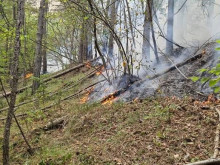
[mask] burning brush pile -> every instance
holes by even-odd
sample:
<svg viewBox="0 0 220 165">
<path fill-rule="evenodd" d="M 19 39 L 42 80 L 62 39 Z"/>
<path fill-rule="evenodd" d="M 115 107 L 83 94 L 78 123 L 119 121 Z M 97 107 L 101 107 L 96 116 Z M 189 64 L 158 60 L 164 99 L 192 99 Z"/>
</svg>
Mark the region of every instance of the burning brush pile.
<svg viewBox="0 0 220 165">
<path fill-rule="evenodd" d="M 211 68 L 215 66 L 218 61 L 219 53 L 215 51 L 216 43 L 209 43 L 204 46 L 198 50 L 193 48 L 186 48 L 180 51 L 176 52 L 178 54 L 174 57 L 161 57 L 160 64 L 153 65 L 149 67 L 145 73 L 141 76 L 133 75 L 122 75 L 115 79 L 110 83 L 106 80 L 96 85 L 95 87 L 91 88 L 83 99 L 83 103 L 88 102 L 100 102 L 105 105 L 106 104 L 110 104 L 117 101 L 125 101 L 125 102 L 144 99 L 149 97 L 174 96 L 182 98 L 182 97 L 189 96 L 201 100 L 205 100 L 209 95 L 213 93 L 213 90 L 210 88 L 208 83 L 201 84 L 200 82 L 194 83 L 189 77 L 196 76 L 206 76 L 198 72 L 199 69 L 206 68 Z M 103 73 L 98 72 L 99 77 L 102 77 Z"/>
</svg>

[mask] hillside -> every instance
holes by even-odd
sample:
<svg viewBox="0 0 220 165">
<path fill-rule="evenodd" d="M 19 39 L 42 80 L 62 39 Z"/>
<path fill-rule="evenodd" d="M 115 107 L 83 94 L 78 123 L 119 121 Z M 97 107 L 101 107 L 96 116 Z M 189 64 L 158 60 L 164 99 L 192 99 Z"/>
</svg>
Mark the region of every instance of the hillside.
<svg viewBox="0 0 220 165">
<path fill-rule="evenodd" d="M 0 0 L 0 7 L 0 154 L 0 164 L 7 165 L 220 165 L 220 14 L 220 0 L 93 0 Z"/>
<path fill-rule="evenodd" d="M 35 102 L 31 102 L 16 109 L 16 115 L 18 116 L 26 112 L 25 116 L 20 116 L 21 125 L 28 139 L 34 150 L 34 156 L 29 156 L 26 145 L 23 140 L 15 123 L 13 123 L 12 128 L 11 139 L 12 143 L 10 143 L 12 164 L 51 164 L 82 164 L 86 165 L 95 164 L 176 164 L 182 164 L 210 158 L 214 152 L 214 145 L 215 133 L 218 122 L 218 117 L 215 109 L 219 102 L 213 101 L 210 96 L 209 102 L 200 102 L 189 97 L 179 99 L 175 97 L 169 97 L 147 98 L 143 100 L 136 100 L 129 102 L 119 102 L 111 104 L 103 105 L 99 103 L 82 103 L 82 99 L 86 94 L 80 94 L 73 98 L 64 101 L 60 101 L 67 96 L 76 93 L 97 80 L 97 76 L 93 76 L 84 80 L 82 78 L 90 73 L 94 70 L 83 66 L 82 68 L 71 72 L 49 82 L 43 90 L 45 95 L 31 97 L 29 90 L 18 95 L 17 104 L 32 99 L 37 99 L 37 106 Z M 1 113 L 1 118 L 0 128 L 1 134 L 0 141 L 2 142 L 2 137 L 4 125 L 4 119 L 5 113 Z M 52 127 L 47 127 L 49 122 L 55 122 L 61 120 L 59 125 Z M 55 105 L 48 109 L 39 109 L 55 103 Z M 58 91 L 58 95 L 52 96 L 50 94 Z M 64 90 L 70 86 L 73 86 L 67 90 Z M 76 83 L 80 80 L 81 83 Z"/>
</svg>

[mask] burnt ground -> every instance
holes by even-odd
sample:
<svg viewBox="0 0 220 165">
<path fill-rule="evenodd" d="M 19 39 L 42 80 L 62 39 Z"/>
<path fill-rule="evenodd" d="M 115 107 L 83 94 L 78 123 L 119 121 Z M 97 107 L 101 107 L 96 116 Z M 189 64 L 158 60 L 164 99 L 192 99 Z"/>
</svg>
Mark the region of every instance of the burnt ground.
<svg viewBox="0 0 220 165">
<path fill-rule="evenodd" d="M 189 96 L 194 98 L 198 100 L 206 100 L 209 95 L 213 93 L 213 90 L 210 88 L 208 83 L 194 82 L 189 78 L 195 76 L 202 77 L 206 77 L 211 76 L 206 73 L 200 74 L 199 70 L 204 68 L 209 69 L 214 67 L 218 61 L 219 55 L 215 50 L 216 44 L 214 43 L 209 43 L 201 47 L 199 51 L 195 50 L 183 50 L 183 53 L 177 59 L 175 58 L 171 61 L 174 61 L 178 69 L 173 69 L 170 71 L 166 72 L 169 68 L 174 68 L 174 65 L 168 61 L 163 67 L 161 63 L 155 66 L 156 70 L 154 74 L 147 73 L 145 77 L 140 80 L 135 82 L 126 89 L 126 92 L 123 93 L 118 100 L 127 101 L 131 101 L 137 99 L 143 99 L 149 97 L 153 97 L 157 96 L 158 97 L 175 96 L 180 98 L 184 98 L 185 96 Z M 180 64 L 184 62 L 184 61 L 188 61 L 184 65 L 178 66 Z M 199 58 L 193 58 L 196 56 Z M 188 59 L 194 59 L 189 61 Z M 162 74 L 163 72 L 167 73 Z"/>
<path fill-rule="evenodd" d="M 189 96 L 193 97 L 197 99 L 205 100 L 209 94 L 213 93 L 213 90 L 209 87 L 208 83 L 203 84 L 200 82 L 195 83 L 189 79 L 188 80 L 183 77 L 178 70 L 174 70 L 160 77 L 162 82 L 159 88 L 162 92 L 163 94 L 167 96 L 171 96 L 173 95 L 179 97 Z M 203 54 L 202 57 L 188 63 L 179 68 L 179 69 L 185 76 L 189 78 L 193 76 L 204 77 L 209 77 L 210 75 L 204 73 L 204 74 L 199 73 L 199 70 L 203 68 L 210 69 L 215 66 L 218 61 L 219 56 L 215 50 L 216 43 L 210 43 L 206 45 L 201 50 Z"/>
</svg>

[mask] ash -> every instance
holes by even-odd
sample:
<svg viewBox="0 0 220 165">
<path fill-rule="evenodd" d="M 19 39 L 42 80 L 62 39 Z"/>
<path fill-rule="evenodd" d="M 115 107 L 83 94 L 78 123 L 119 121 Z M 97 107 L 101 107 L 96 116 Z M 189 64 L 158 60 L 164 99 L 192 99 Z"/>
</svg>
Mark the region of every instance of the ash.
<svg viewBox="0 0 220 165">
<path fill-rule="evenodd" d="M 131 75 L 123 75 L 113 80 L 110 85 L 106 80 L 102 83 L 97 85 L 94 90 L 91 94 L 89 98 L 89 102 L 98 102 L 102 100 L 113 93 L 117 92 L 117 98 L 113 101 L 121 101 L 126 102 L 131 101 L 137 99 L 144 99 L 150 97 L 169 97 L 174 96 L 182 98 L 187 96 L 188 97 L 192 97 L 199 100 L 204 100 L 214 91 L 209 87 L 208 83 L 203 84 L 199 82 L 195 83 L 189 78 L 193 76 L 203 77 L 210 76 L 208 73 L 199 74 L 198 70 L 203 68 L 210 69 L 214 67 L 218 63 L 219 53 L 215 51 L 216 43 L 210 43 L 205 45 L 199 50 L 188 48 L 183 50 L 179 50 L 174 53 L 178 54 L 174 57 L 170 57 L 170 60 L 162 58 L 161 64 L 157 64 L 153 65 L 154 73 L 147 71 L 145 75 L 143 75 L 141 79 L 137 76 Z M 170 71 L 166 72 L 165 71 L 170 69 L 170 68 L 178 65 L 185 60 L 189 61 L 188 62 Z M 198 54 L 203 54 L 200 58 L 192 60 L 188 60 Z"/>
</svg>

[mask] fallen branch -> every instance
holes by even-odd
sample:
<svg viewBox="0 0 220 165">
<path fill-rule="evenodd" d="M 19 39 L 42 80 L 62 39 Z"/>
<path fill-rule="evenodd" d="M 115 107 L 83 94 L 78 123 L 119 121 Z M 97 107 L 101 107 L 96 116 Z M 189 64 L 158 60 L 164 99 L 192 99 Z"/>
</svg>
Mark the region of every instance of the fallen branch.
<svg viewBox="0 0 220 165">
<path fill-rule="evenodd" d="M 27 115 L 26 113 L 23 114 L 19 114 L 13 117 L 15 117 L 16 118 L 28 116 Z M 0 118 L 0 121 L 2 121 L 6 120 L 6 118 Z"/>
<path fill-rule="evenodd" d="M 63 89 L 62 92 L 63 92 L 70 89 L 71 88 L 75 87 L 77 85 L 87 79 L 92 77 L 96 74 L 96 70 L 94 70 L 88 74 L 84 77 L 80 79 L 75 83 L 72 85 L 68 86 L 66 85 L 65 87 L 65 85 L 61 88 Z M 33 99 L 31 100 L 17 104 L 16 106 L 15 104 L 15 108 L 18 108 L 19 107 L 35 101 L 37 100 L 35 99 Z M 0 109 L 0 113 L 1 113 L 7 110 L 9 107 L 5 107 L 5 108 Z M 51 97 L 59 93 L 59 91 L 55 91 L 57 92 L 51 93 L 50 97 Z"/>
<path fill-rule="evenodd" d="M 17 104 L 16 106 L 15 104 L 15 109 L 16 109 L 21 106 L 32 102 L 36 100 L 34 99 L 32 100 L 31 100 Z M 2 108 L 0 111 L 1 114 L 2 112 L 8 110 L 9 107 L 4 107 L 6 108 Z"/>
<path fill-rule="evenodd" d="M 184 61 L 173 66 L 169 68 L 163 72 L 158 74 L 156 74 L 153 76 L 149 78 L 151 80 L 159 77 L 171 71 L 175 70 L 180 67 L 183 66 L 188 63 L 196 60 L 200 58 L 205 54 L 201 53 L 199 54 L 198 54 Z"/>
<path fill-rule="evenodd" d="M 87 92 L 86 90 L 106 80 L 101 80 L 101 81 L 94 83 L 90 85 L 79 91 L 78 92 L 68 96 L 60 100 L 62 101 L 60 102 L 68 100 L 69 99 L 73 98 L 82 94 L 83 94 L 82 92 L 86 93 Z M 34 111 L 40 111 L 38 110 L 45 111 L 48 109 L 52 108 L 52 107 L 57 105 L 57 103 L 54 103 L 50 105 L 40 109 Z M 23 117 L 27 116 L 27 113 L 22 114 L 16 115 L 16 117 Z M 6 120 L 6 118 L 0 118 L 0 121 L 2 121 Z"/>
<path fill-rule="evenodd" d="M 169 57 L 165 55 L 165 56 L 173 65 L 180 74 L 186 79 L 188 79 L 188 76 L 187 78 L 183 72 L 182 74 L 182 72 L 178 67 Z"/>
<path fill-rule="evenodd" d="M 88 86 L 85 88 L 79 91 L 78 92 L 68 96 L 60 100 L 63 101 L 64 101 L 75 97 L 80 95 L 81 93 L 82 95 L 83 90 L 86 94 L 87 91 L 84 90 L 88 90 L 87 89 L 92 87 L 96 85 L 97 85 L 97 84 L 102 82 L 106 80 L 102 80 L 100 81 Z M 54 103 L 50 105 L 41 109 L 40 110 L 44 111 L 52 107 L 57 105 L 57 103 Z"/>
<path fill-rule="evenodd" d="M 92 60 L 87 62 L 71 68 L 69 69 L 64 70 L 64 71 L 59 73 L 44 80 L 41 82 L 45 82 L 43 83 L 51 81 L 53 79 L 58 78 L 77 69 L 84 67 L 85 65 L 94 61 L 98 59 L 96 58 Z M 32 85 L 27 85 L 29 86 L 26 86 L 17 90 L 17 93 L 21 93 L 27 89 L 32 87 Z M 6 96 L 5 94 L 6 97 L 10 96 L 11 92 L 6 92 Z M 0 98 L 2 98 L 5 96 L 1 95 L 0 94 Z"/>
<path fill-rule="evenodd" d="M 219 165 L 220 163 L 220 159 L 210 159 L 206 160 L 193 163 L 185 164 L 188 165 Z"/>
<path fill-rule="evenodd" d="M 219 151 L 219 140 L 220 126 L 220 110 L 216 108 L 215 107 L 216 112 L 217 112 L 219 117 L 219 121 L 216 129 L 216 133 L 215 142 L 214 153 L 212 157 L 214 159 L 216 159 L 218 155 Z"/>
</svg>

